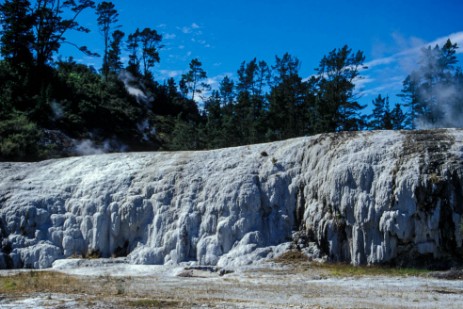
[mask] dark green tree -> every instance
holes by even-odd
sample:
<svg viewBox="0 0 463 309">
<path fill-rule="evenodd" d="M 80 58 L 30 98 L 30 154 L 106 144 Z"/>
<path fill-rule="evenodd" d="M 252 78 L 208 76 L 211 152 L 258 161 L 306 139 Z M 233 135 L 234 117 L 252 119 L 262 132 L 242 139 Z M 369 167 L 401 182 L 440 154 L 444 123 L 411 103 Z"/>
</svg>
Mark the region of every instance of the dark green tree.
<svg viewBox="0 0 463 309">
<path fill-rule="evenodd" d="M 368 127 L 373 130 L 380 130 L 385 129 L 389 130 L 393 128 L 392 121 L 392 115 L 390 110 L 389 101 L 389 97 L 383 97 L 379 95 L 372 101 L 373 107 L 372 113 L 368 116 Z"/>
<path fill-rule="evenodd" d="M 419 77 L 417 72 L 412 72 L 403 82 L 403 86 L 401 92 L 398 96 L 401 97 L 404 105 L 409 111 L 405 114 L 405 119 L 404 124 L 406 128 L 412 129 L 416 129 L 416 121 L 419 116 L 425 113 L 425 107 L 420 100 L 419 89 Z"/>
<path fill-rule="evenodd" d="M 201 95 L 205 91 L 209 90 L 210 86 L 203 81 L 207 78 L 207 74 L 202 67 L 202 63 L 196 58 L 192 59 L 189 65 L 189 71 L 181 76 L 180 87 L 185 96 L 189 93 L 191 93 L 191 100 L 194 101 L 196 95 Z"/>
<path fill-rule="evenodd" d="M 35 40 L 34 45 L 36 62 L 39 67 L 43 67 L 47 62 L 51 60 L 54 53 L 58 51 L 62 43 L 67 43 L 74 46 L 84 53 L 90 55 L 96 55 L 90 52 L 86 46 L 80 46 L 73 42 L 66 41 L 65 35 L 67 31 L 71 30 L 89 33 L 89 29 L 80 25 L 77 20 L 80 14 L 85 10 L 90 8 L 94 8 L 95 2 L 91 0 L 68 0 L 64 1 L 56 0 L 37 0 L 33 9 L 33 15 L 35 19 L 34 26 Z M 66 19 L 64 16 L 70 16 Z"/>
<path fill-rule="evenodd" d="M 30 12 L 30 3 L 26 0 L 8 0 L 0 5 L 0 52 L 4 59 L 0 61 L 0 82 L 1 86 L 0 103 L 0 119 L 8 119 L 10 116 L 15 118 L 12 112 L 17 111 L 27 112 L 34 108 L 35 104 L 33 98 L 35 94 L 31 88 L 31 78 L 33 75 L 33 61 L 32 48 L 34 40 L 32 29 L 34 20 Z"/>
<path fill-rule="evenodd" d="M 365 57 L 362 51 L 353 52 L 346 44 L 343 48 L 332 50 L 329 54 L 323 57 L 317 69 L 318 75 L 317 86 L 318 90 L 317 93 L 319 108 L 319 114 L 321 118 L 321 130 L 331 132 L 345 130 L 355 130 L 359 128 L 360 117 L 358 112 L 365 107 L 360 105 L 357 100 L 354 92 L 355 88 L 355 80 L 360 78 L 360 69 L 365 67 L 363 65 Z"/>
<path fill-rule="evenodd" d="M 140 33 L 141 55 L 144 77 L 152 76 L 150 71 L 152 67 L 153 68 L 155 64 L 160 62 L 159 49 L 163 47 L 161 44 L 162 36 L 158 34 L 156 30 L 148 28 L 144 28 Z"/>
<path fill-rule="evenodd" d="M 270 69 L 265 61 L 259 61 L 255 58 L 247 63 L 243 61 L 237 73 L 238 75 L 238 82 L 236 86 L 237 93 L 236 96 L 236 103 L 234 107 L 234 118 L 233 122 L 235 126 L 234 129 L 235 140 L 240 144 L 248 144 L 255 143 L 263 139 L 265 134 L 264 112 L 267 108 L 268 104 L 264 91 L 265 87 L 269 84 L 270 74 Z"/>
<path fill-rule="evenodd" d="M 33 30 L 34 20 L 30 12 L 30 2 L 27 0 L 7 0 L 2 4 L 0 4 L 0 22 L 1 28 L 0 32 L 1 38 L 0 42 L 1 46 L 1 55 L 13 65 L 13 66 L 18 67 L 21 65 L 25 65 L 26 69 L 30 69 L 33 57 L 32 54 L 32 48 L 34 40 Z"/>
<path fill-rule="evenodd" d="M 204 108 L 206 115 L 205 134 L 206 132 L 206 147 L 210 149 L 219 148 L 227 146 L 227 138 L 224 133 L 223 115 L 222 100 L 220 93 L 216 90 L 214 90 L 209 98 L 205 101 Z"/>
<path fill-rule="evenodd" d="M 106 79 L 110 71 L 109 65 L 109 59 L 110 38 L 111 30 L 118 21 L 119 14 L 115 8 L 115 5 L 111 2 L 104 1 L 99 3 L 96 9 L 97 19 L 98 24 L 101 32 L 102 32 L 104 41 L 104 48 L 102 70 L 103 75 Z"/>
<path fill-rule="evenodd" d="M 455 87 L 456 75 L 457 75 L 455 65 L 457 62 L 456 53 L 457 45 L 448 40 L 441 48 L 438 44 L 433 47 L 429 46 L 421 50 L 421 55 L 419 61 L 419 68 L 404 79 L 402 92 L 399 96 L 403 97 L 404 105 L 410 110 L 407 114 L 407 126 L 411 128 L 415 128 L 417 122 L 426 127 L 447 126 L 451 124 L 445 122 L 454 115 L 448 113 L 456 105 L 461 104 L 454 94 L 458 92 Z"/>
<path fill-rule="evenodd" d="M 143 74 L 146 80 L 152 79 L 152 74 L 150 70 L 154 67 L 154 65 L 160 61 L 159 51 L 163 46 L 161 45 L 162 35 L 158 34 L 156 30 L 148 28 L 144 28 L 141 32 L 138 28 L 133 34 L 128 35 L 128 48 L 130 52 L 129 57 L 129 64 L 128 68 L 131 73 L 136 75 L 140 75 L 140 66 L 142 66 Z"/>
<path fill-rule="evenodd" d="M 308 118 L 309 112 L 308 88 L 306 83 L 304 83 L 299 75 L 299 70 L 300 64 L 298 59 L 286 53 L 281 58 L 276 56 L 276 63 L 273 69 L 275 72 L 273 84 L 270 91 L 269 98 L 270 103 L 269 106 L 268 136 L 271 140 L 280 139 L 284 139 L 299 136 L 310 133 L 311 125 Z"/>
<path fill-rule="evenodd" d="M 116 30 L 112 33 L 112 37 L 109 50 L 108 51 L 107 62 L 108 72 L 118 74 L 122 68 L 123 64 L 121 60 L 121 46 L 122 40 L 125 34 L 121 31 L 120 30 Z"/>
<path fill-rule="evenodd" d="M 235 98 L 234 87 L 235 89 L 234 82 L 235 81 L 231 80 L 228 76 L 225 76 L 220 83 L 219 88 L 219 92 L 221 99 L 221 104 L 224 106 L 233 104 Z"/>
<path fill-rule="evenodd" d="M 183 119 L 180 114 L 175 121 L 174 129 L 172 133 L 172 137 L 170 141 L 168 146 L 170 150 L 198 150 L 204 148 L 204 144 L 201 138 L 201 126 L 196 122 L 190 119 Z"/>
<path fill-rule="evenodd" d="M 138 55 L 139 51 L 140 42 L 139 33 L 139 29 L 138 29 L 133 33 L 128 35 L 127 42 L 127 48 L 129 52 L 129 59 L 128 63 L 127 70 L 134 75 L 137 76 L 141 75 L 140 70 L 140 60 Z"/>
<path fill-rule="evenodd" d="M 391 114 L 391 119 L 392 129 L 395 130 L 400 130 L 404 129 L 404 125 L 406 118 L 405 114 L 403 112 L 400 104 L 398 103 L 397 102 L 395 106 L 392 110 L 390 114 Z"/>
</svg>

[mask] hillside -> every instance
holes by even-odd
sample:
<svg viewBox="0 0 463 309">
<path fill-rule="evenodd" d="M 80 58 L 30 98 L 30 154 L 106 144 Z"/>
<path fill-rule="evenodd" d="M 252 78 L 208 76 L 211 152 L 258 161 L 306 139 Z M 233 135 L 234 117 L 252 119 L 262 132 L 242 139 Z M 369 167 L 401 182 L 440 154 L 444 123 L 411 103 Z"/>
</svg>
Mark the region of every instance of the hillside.
<svg viewBox="0 0 463 309">
<path fill-rule="evenodd" d="M 316 258 L 324 257 L 332 261 L 342 261 L 354 264 L 376 264 L 421 265 L 433 267 L 449 267 L 462 260 L 463 164 L 463 130 L 435 130 L 431 131 L 387 131 L 326 134 L 271 143 L 199 152 L 157 152 L 108 154 L 43 161 L 36 163 L 0 163 L 0 219 L 1 239 L 0 268 L 47 268 L 57 259 L 76 256 L 93 257 L 126 256 L 130 262 L 138 264 L 173 264 L 188 262 L 204 265 L 229 266 L 254 262 L 296 247 Z"/>
</svg>

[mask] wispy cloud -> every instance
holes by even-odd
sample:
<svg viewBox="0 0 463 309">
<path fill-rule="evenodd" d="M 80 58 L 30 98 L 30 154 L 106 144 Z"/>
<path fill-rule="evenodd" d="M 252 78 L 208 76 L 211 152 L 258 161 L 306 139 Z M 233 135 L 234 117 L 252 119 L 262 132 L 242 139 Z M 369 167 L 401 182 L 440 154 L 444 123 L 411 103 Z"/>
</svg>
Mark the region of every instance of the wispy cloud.
<svg viewBox="0 0 463 309">
<path fill-rule="evenodd" d="M 165 78 L 175 78 L 182 75 L 184 72 L 184 70 L 160 70 L 159 72 L 162 77 Z"/>
<path fill-rule="evenodd" d="M 197 23 L 192 23 L 192 24 L 188 26 L 178 27 L 176 28 L 185 34 L 189 34 L 194 32 L 198 34 L 202 33 L 198 30 L 201 28 Z"/>
<path fill-rule="evenodd" d="M 163 35 L 163 38 L 166 40 L 171 40 L 176 38 L 176 34 L 172 33 L 167 33 Z"/>
<path fill-rule="evenodd" d="M 422 49 L 427 47 L 436 45 L 443 46 L 449 38 L 453 43 L 458 43 L 458 46 L 463 46 L 463 32 L 458 32 L 442 37 L 438 38 L 431 42 L 424 42 L 414 37 L 409 39 L 410 43 L 405 43 L 403 38 L 398 39 L 397 34 L 393 34 L 397 41 L 399 41 L 399 45 L 404 45 L 409 47 L 402 50 L 390 56 L 381 58 L 375 59 L 364 64 L 370 69 L 379 66 L 384 65 L 388 65 L 392 63 L 396 63 L 401 61 L 405 59 L 409 62 L 413 62 L 417 64 L 417 60 L 420 54 Z M 457 54 L 463 53 L 463 48 L 457 49 Z"/>
<path fill-rule="evenodd" d="M 399 91 L 401 87 L 406 75 L 417 68 L 419 64 L 418 62 L 422 49 L 427 47 L 436 45 L 443 46 L 448 39 L 459 46 L 463 46 L 463 32 L 457 32 L 436 39 L 430 42 L 426 42 L 416 37 L 405 38 L 394 32 L 392 36 L 396 45 L 395 47 L 398 51 L 385 57 L 380 57 L 367 62 L 364 65 L 369 68 L 362 70 L 362 73 L 367 73 L 364 78 L 356 81 L 357 90 L 361 96 L 365 96 L 376 95 L 383 92 L 387 92 L 391 93 Z M 456 54 L 463 54 L 463 48 L 458 48 Z"/>
</svg>

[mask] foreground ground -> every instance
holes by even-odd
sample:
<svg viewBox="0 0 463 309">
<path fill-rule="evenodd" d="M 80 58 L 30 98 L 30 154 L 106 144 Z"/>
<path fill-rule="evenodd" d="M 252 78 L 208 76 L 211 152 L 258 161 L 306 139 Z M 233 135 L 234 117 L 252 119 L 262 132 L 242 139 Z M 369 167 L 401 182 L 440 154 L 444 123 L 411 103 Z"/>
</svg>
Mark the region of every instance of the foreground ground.
<svg viewBox="0 0 463 309">
<path fill-rule="evenodd" d="M 57 264 L 53 270 L 39 271 L 0 271 L 0 308 L 187 308 L 463 308 L 463 279 L 439 279 L 430 273 L 411 270 L 396 270 L 376 268 L 356 268 L 340 265 L 322 266 L 314 263 L 285 261 L 246 268 L 236 269 L 231 273 L 221 274 L 215 269 L 156 266 L 129 265 L 121 261 L 67 260 Z"/>
</svg>

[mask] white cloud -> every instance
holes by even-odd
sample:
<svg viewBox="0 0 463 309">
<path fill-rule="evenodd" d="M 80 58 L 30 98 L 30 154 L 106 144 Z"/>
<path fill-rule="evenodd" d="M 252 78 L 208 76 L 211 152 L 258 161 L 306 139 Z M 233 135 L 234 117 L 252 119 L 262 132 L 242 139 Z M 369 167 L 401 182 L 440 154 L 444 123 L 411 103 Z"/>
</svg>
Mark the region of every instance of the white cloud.
<svg viewBox="0 0 463 309">
<path fill-rule="evenodd" d="M 197 30 L 201 28 L 197 23 L 193 23 L 189 26 L 178 27 L 176 28 L 182 32 L 182 33 L 186 34 L 190 34 L 194 32 L 195 35 L 201 35 L 203 31 Z"/>
<path fill-rule="evenodd" d="M 188 34 L 192 32 L 192 29 L 189 27 L 185 26 L 177 29 L 181 30 L 184 34 Z"/>
<path fill-rule="evenodd" d="M 392 96 L 398 94 L 394 92 L 394 89 L 399 89 L 402 85 L 402 81 L 396 81 L 392 80 L 390 81 L 382 84 L 378 86 L 359 91 L 358 95 L 362 97 L 371 96 L 377 96 L 378 94 L 382 94 L 386 93 L 387 95 Z M 393 93 L 390 92 L 392 91 Z"/>
<path fill-rule="evenodd" d="M 459 54 L 463 53 L 462 47 L 463 45 L 463 31 L 461 32 L 459 32 L 453 33 L 447 36 L 439 38 L 430 43 L 426 44 L 426 46 L 430 45 L 433 46 L 437 44 L 440 46 L 444 45 L 446 43 L 447 39 L 449 39 L 453 42 L 451 43 L 457 43 L 459 47 L 459 49 L 457 49 L 457 53 Z"/>
<path fill-rule="evenodd" d="M 356 80 L 356 87 L 362 96 L 376 95 L 382 92 L 393 92 L 401 88 L 404 77 L 419 66 L 418 62 L 422 49 L 427 47 L 436 45 L 443 46 L 448 39 L 459 46 L 463 46 L 463 32 L 457 32 L 436 39 L 430 42 L 426 42 L 416 37 L 405 38 L 399 34 L 393 32 L 392 36 L 396 45 L 394 49 L 398 51 L 389 56 L 374 59 L 365 63 L 368 68 L 365 72 L 368 72 L 368 76 L 364 75 L 364 79 Z M 460 47 L 456 52 L 460 55 L 463 51 Z"/>
<path fill-rule="evenodd" d="M 359 91 L 364 91 L 362 90 L 366 87 L 365 86 L 373 82 L 375 80 L 369 76 L 361 76 L 359 79 L 359 77 L 354 80 L 356 87 Z"/>
<path fill-rule="evenodd" d="M 160 70 L 159 73 L 165 78 L 175 78 L 183 74 L 185 72 L 182 70 Z"/>
<path fill-rule="evenodd" d="M 175 39 L 176 38 L 176 34 L 172 33 L 167 33 L 163 35 L 163 38 L 167 40 Z"/>
<path fill-rule="evenodd" d="M 364 64 L 371 69 L 377 66 L 386 65 L 393 63 L 400 63 L 404 65 L 407 70 L 411 66 L 407 63 L 412 63 L 416 66 L 418 57 L 422 49 L 427 47 L 436 45 L 443 46 L 449 38 L 453 43 L 457 43 L 459 46 L 463 46 L 463 32 L 458 32 L 442 37 L 438 38 L 431 42 L 427 42 L 427 43 L 420 39 L 413 37 L 407 40 L 394 32 L 392 35 L 395 41 L 400 47 L 406 47 L 390 56 L 381 58 L 375 59 Z M 463 53 L 463 51 L 460 47 L 457 51 L 458 54 Z"/>
</svg>

